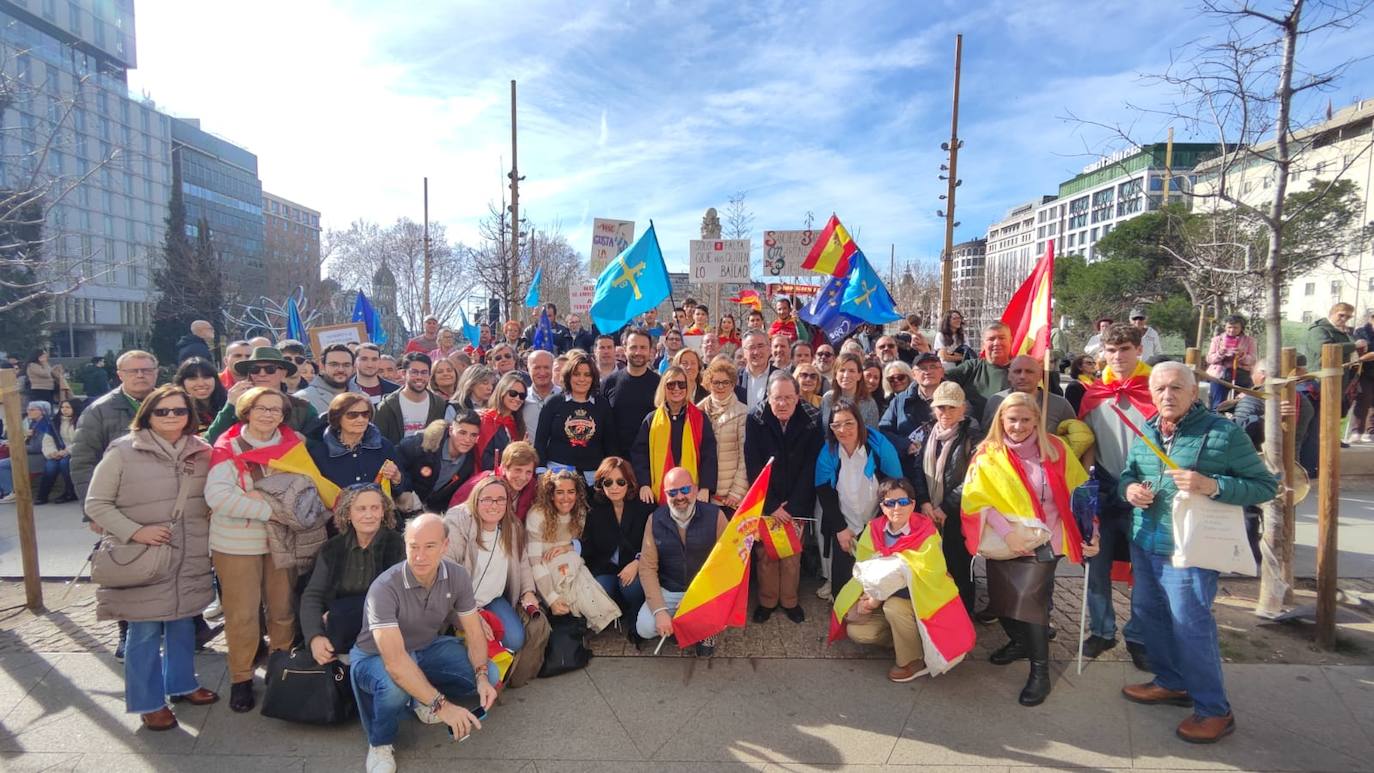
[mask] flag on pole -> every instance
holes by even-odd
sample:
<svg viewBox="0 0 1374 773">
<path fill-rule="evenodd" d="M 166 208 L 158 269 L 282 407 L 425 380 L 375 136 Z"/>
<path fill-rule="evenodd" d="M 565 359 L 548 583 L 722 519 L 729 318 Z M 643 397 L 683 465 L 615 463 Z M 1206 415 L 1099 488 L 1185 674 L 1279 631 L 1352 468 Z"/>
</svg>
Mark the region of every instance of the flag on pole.
<svg viewBox="0 0 1374 773">
<path fill-rule="evenodd" d="M 358 290 L 352 317 L 352 322 L 363 322 L 371 342 L 380 345 L 387 343 L 387 336 L 381 325 L 381 321 L 362 290 Z"/>
<path fill-rule="evenodd" d="M 1031 273 L 1012 297 L 1000 320 L 1011 328 L 1011 356 L 1027 354 L 1041 360 L 1050 346 L 1050 335 L 1053 328 L 1052 305 L 1054 262 L 1054 240 L 1049 240 L 1046 254 L 1040 258 Z"/>
<path fill-rule="evenodd" d="M 848 276 L 850 269 L 850 259 L 859 249 L 836 216 L 832 215 L 804 260 L 802 267 L 809 270 L 838 277 Z"/>
<path fill-rule="evenodd" d="M 535 274 L 532 279 L 524 301 L 526 306 L 530 308 L 537 307 L 540 303 L 540 292 L 539 288 L 542 277 L 542 266 L 537 269 Z"/>
<path fill-rule="evenodd" d="M 898 320 L 903 317 L 896 311 L 894 302 L 886 286 L 861 251 L 855 250 L 850 262 L 852 266 L 839 310 L 870 324 L 882 324 Z"/>
<path fill-rule="evenodd" d="M 632 246 L 608 263 L 597 280 L 590 314 L 599 330 L 606 331 L 618 330 L 638 315 L 653 308 L 670 296 L 671 287 L 666 266 L 653 224 L 650 220 L 650 226 Z"/>
<path fill-rule="evenodd" d="M 535 330 L 531 344 L 534 349 L 538 349 L 546 351 L 553 352 L 555 348 L 554 342 L 555 338 L 551 324 L 546 311 L 541 311 Z"/>
<path fill-rule="evenodd" d="M 288 298 L 287 307 L 286 331 L 287 337 L 299 341 L 304 342 L 308 341 L 306 332 L 301 320 L 298 307 L 294 295 Z M 317 357 L 320 353 L 315 353 Z"/>
<path fill-rule="evenodd" d="M 860 319 L 841 310 L 840 306 L 849 281 L 848 275 L 841 277 L 831 277 L 809 304 L 799 312 L 799 318 L 819 329 L 833 346 L 839 346 L 840 342 L 862 323 Z"/>
<path fill-rule="evenodd" d="M 736 296 L 726 300 L 729 302 L 747 306 L 755 310 L 762 311 L 762 301 L 758 292 L 753 289 L 741 289 Z"/>
<path fill-rule="evenodd" d="M 470 343 L 474 347 L 478 347 L 480 340 L 480 330 L 479 326 L 470 322 L 464 310 L 460 308 L 460 317 L 464 336 Z"/>
<path fill-rule="evenodd" d="M 759 536 L 759 524 L 762 520 L 763 506 L 771 475 L 772 463 L 771 458 L 749 489 L 701 568 L 689 585 L 673 619 L 673 629 L 678 646 L 684 648 L 723 631 L 727 627 L 743 627 L 745 623 L 749 586 L 749 569 L 752 546 Z"/>
</svg>

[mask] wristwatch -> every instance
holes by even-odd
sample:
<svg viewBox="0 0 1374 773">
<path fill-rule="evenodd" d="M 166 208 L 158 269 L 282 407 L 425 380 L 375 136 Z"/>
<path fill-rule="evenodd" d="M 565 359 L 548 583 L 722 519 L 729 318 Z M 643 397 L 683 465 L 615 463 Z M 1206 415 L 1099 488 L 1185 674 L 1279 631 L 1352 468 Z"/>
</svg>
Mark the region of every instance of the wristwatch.
<svg viewBox="0 0 1374 773">
<path fill-rule="evenodd" d="M 434 714 L 438 714 L 438 713 L 446 702 L 445 696 L 440 691 L 428 705 L 429 710 Z"/>
</svg>

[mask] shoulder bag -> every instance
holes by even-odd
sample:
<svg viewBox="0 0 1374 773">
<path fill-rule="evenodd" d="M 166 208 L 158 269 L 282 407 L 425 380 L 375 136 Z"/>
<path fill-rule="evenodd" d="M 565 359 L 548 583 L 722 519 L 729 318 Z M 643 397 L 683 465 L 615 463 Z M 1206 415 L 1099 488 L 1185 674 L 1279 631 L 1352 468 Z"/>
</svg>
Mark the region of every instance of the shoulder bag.
<svg viewBox="0 0 1374 773">
<path fill-rule="evenodd" d="M 110 588 L 130 588 L 151 585 L 168 578 L 172 572 L 175 548 L 170 544 L 150 545 L 134 542 L 123 542 L 106 533 L 91 558 L 91 581 L 103 587 Z M 180 480 L 177 500 L 169 523 L 174 524 L 181 518 L 191 489 L 189 474 L 182 473 Z"/>
</svg>

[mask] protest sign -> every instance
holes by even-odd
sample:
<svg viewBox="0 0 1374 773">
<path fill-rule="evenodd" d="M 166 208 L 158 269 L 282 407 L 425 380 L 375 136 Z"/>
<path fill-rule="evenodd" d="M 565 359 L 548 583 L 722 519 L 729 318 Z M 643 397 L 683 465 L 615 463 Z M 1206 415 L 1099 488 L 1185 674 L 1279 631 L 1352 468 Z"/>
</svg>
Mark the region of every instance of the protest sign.
<svg viewBox="0 0 1374 773">
<path fill-rule="evenodd" d="M 763 241 L 763 274 L 761 279 L 766 282 L 779 277 L 798 277 L 809 276 L 811 272 L 803 268 L 802 264 L 810 250 L 819 232 L 811 230 L 769 230 L 764 232 Z"/>
<path fill-rule="evenodd" d="M 332 325 L 311 327 L 306 330 L 310 341 L 311 351 L 317 355 L 330 345 L 342 343 L 343 344 L 370 341 L 365 326 L 363 322 L 354 322 Z"/>
<path fill-rule="evenodd" d="M 609 262 L 613 260 L 633 243 L 635 226 L 633 221 L 596 218 L 594 222 L 592 247 L 590 253 L 590 270 L 593 277 L 599 277 Z"/>
<path fill-rule="evenodd" d="M 569 309 L 571 313 L 585 315 L 589 313 L 595 294 L 595 284 L 582 282 L 573 284 L 570 289 L 570 300 Z"/>
<path fill-rule="evenodd" d="M 749 282 L 749 259 L 751 244 L 750 239 L 723 239 L 721 240 L 692 240 L 690 244 L 690 272 L 691 281 L 696 284 L 717 284 L 729 282 Z"/>
</svg>

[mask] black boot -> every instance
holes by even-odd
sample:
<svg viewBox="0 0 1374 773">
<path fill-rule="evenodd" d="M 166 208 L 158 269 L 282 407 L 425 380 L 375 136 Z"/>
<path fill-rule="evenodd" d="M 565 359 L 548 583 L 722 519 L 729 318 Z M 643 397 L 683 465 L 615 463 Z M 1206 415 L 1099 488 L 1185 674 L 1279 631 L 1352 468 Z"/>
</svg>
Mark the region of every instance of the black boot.
<svg viewBox="0 0 1374 773">
<path fill-rule="evenodd" d="M 991 654 L 990 662 L 996 665 L 1007 665 L 1018 660 L 1026 658 L 1028 654 L 1024 631 L 1028 626 L 1020 621 L 1001 617 L 1000 622 L 1009 639 L 1008 643 Z"/>
<path fill-rule="evenodd" d="M 1029 652 L 1030 664 L 1030 671 L 1028 679 L 1019 697 L 1019 703 L 1024 706 L 1037 706 L 1044 702 L 1051 691 L 1051 683 L 1048 658 L 1049 640 L 1049 631 L 1047 626 L 1024 624 L 1025 636 Z"/>
</svg>

